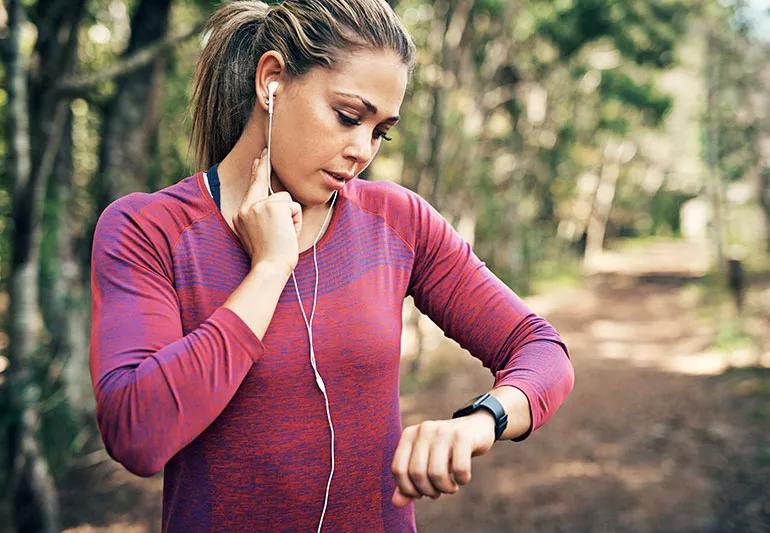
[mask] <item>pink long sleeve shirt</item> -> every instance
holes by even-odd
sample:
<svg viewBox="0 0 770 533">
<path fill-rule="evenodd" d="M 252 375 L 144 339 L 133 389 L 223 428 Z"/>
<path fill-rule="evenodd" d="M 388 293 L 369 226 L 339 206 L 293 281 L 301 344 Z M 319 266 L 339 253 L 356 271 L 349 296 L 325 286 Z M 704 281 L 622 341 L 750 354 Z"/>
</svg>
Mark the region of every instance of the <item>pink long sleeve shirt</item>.
<svg viewBox="0 0 770 533">
<path fill-rule="evenodd" d="M 210 195 L 201 171 L 155 193 L 132 193 L 111 203 L 97 221 L 92 250 L 92 309 L 90 364 L 99 429 L 109 455 L 139 476 L 152 476 L 164 469 L 162 531 L 247 531 L 252 532 L 315 531 L 322 511 L 331 466 L 329 429 L 324 398 L 316 384 L 310 361 L 308 335 L 291 276 L 284 287 L 271 322 L 261 341 L 233 311 L 221 306 L 250 270 L 250 259 Z M 322 531 L 347 532 L 416 532 L 413 503 L 397 509 L 390 500 L 396 485 L 390 467 L 402 430 L 399 402 L 399 371 L 403 299 L 412 294 L 418 307 L 494 374 L 494 386 L 511 385 L 523 390 L 530 404 L 533 425 L 520 441 L 543 425 L 562 404 L 575 382 L 567 348 L 556 331 L 492 273 L 448 222 L 419 195 L 393 182 L 353 180 L 338 195 L 328 228 L 316 246 L 319 277 L 313 336 L 317 367 L 325 382 L 335 434 L 335 467 Z M 301 253 L 294 272 L 308 319 L 312 310 L 315 275 L 312 248 Z"/>
</svg>

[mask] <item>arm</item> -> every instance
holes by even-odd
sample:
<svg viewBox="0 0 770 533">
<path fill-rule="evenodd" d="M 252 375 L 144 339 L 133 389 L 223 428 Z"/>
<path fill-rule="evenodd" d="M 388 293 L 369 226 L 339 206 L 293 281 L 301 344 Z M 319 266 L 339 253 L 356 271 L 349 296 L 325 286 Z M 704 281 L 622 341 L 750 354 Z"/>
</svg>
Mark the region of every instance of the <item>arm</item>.
<svg viewBox="0 0 770 533">
<path fill-rule="evenodd" d="M 532 416 L 528 397 L 519 388 L 509 385 L 502 385 L 489 391 L 490 395 L 494 396 L 502 405 L 508 417 L 507 427 L 500 437 L 500 440 L 510 440 L 519 441 L 523 440 L 531 433 L 532 423 Z M 490 436 L 494 436 L 495 421 L 494 417 L 489 411 L 482 409 L 466 417 L 470 419 L 475 419 L 481 425 L 486 427 L 482 431 Z"/>
<path fill-rule="evenodd" d="M 95 230 L 91 262 L 92 310 L 90 354 L 90 371 L 95 394 L 97 422 L 108 454 L 140 477 L 159 473 L 167 461 L 199 435 L 226 407 L 254 362 L 258 361 L 264 352 L 264 347 L 256 332 L 264 332 L 273 312 L 256 313 L 247 324 L 239 315 L 238 297 L 230 297 L 233 308 L 219 307 L 196 329 L 183 336 L 178 298 L 169 274 L 169 261 L 165 262 L 143 229 L 138 216 L 126 205 L 131 200 L 126 197 L 111 204 L 101 215 Z M 270 274 L 251 272 L 243 284 L 261 285 Z M 274 308 L 278 297 L 271 294 L 264 305 Z"/>
<path fill-rule="evenodd" d="M 279 299 L 283 289 L 291 273 L 290 269 L 262 262 L 256 264 L 243 281 L 233 292 L 223 304 L 223 307 L 230 309 L 240 317 L 248 326 L 256 337 L 262 339 L 272 319 Z M 254 295 L 260 295 L 256 299 Z"/>
<path fill-rule="evenodd" d="M 502 401 L 509 415 L 509 425 L 503 437 L 521 441 L 547 422 L 563 402 L 574 386 L 574 374 L 566 345 L 552 326 L 542 318 L 535 315 L 517 295 L 491 272 L 473 252 L 470 246 L 434 208 L 415 193 L 408 191 L 414 218 L 413 238 L 415 257 L 409 288 L 418 308 L 432 319 L 444 332 L 481 361 L 494 375 L 493 395 Z M 526 415 L 522 397 L 527 398 Z M 515 387 L 521 394 L 508 388 Z"/>
</svg>

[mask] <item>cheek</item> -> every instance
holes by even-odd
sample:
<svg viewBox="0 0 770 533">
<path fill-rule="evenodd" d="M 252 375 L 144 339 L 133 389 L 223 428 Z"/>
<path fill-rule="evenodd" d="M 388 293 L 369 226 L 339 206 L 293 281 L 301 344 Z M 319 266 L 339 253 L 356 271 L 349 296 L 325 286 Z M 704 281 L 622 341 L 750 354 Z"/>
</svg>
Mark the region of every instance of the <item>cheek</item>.
<svg viewBox="0 0 770 533">
<path fill-rule="evenodd" d="M 324 114 L 323 110 L 301 109 L 282 114 L 277 109 L 273 117 L 272 133 L 271 162 L 275 170 L 284 178 L 293 181 L 293 177 L 311 173 L 327 165 L 341 149 L 337 144 L 341 140 L 339 128 L 335 125 L 334 118 Z"/>
</svg>

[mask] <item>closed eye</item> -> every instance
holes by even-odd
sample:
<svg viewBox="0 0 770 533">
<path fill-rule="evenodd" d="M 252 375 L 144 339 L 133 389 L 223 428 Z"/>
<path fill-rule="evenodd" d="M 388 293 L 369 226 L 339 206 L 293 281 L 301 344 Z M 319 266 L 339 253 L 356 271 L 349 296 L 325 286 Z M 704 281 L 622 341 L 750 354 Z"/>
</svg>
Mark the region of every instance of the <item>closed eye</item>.
<svg viewBox="0 0 770 533">
<path fill-rule="evenodd" d="M 361 122 L 342 113 L 337 111 L 340 121 L 344 125 L 348 127 L 356 126 L 361 125 Z M 387 137 L 385 133 L 380 130 L 375 130 L 376 138 L 381 138 L 387 141 L 391 141 L 392 138 Z"/>
</svg>

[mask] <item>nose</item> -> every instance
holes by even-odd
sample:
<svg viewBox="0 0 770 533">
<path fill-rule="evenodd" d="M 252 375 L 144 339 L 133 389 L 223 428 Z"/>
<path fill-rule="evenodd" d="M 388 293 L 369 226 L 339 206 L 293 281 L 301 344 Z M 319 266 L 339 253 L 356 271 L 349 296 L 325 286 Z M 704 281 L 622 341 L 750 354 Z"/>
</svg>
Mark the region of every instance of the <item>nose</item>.
<svg viewBox="0 0 770 533">
<path fill-rule="evenodd" d="M 372 136 L 366 132 L 366 128 L 361 127 L 352 135 L 347 144 L 344 151 L 344 157 L 355 160 L 361 166 L 365 167 L 369 162 L 373 156 L 373 144 L 376 142 Z"/>
</svg>

